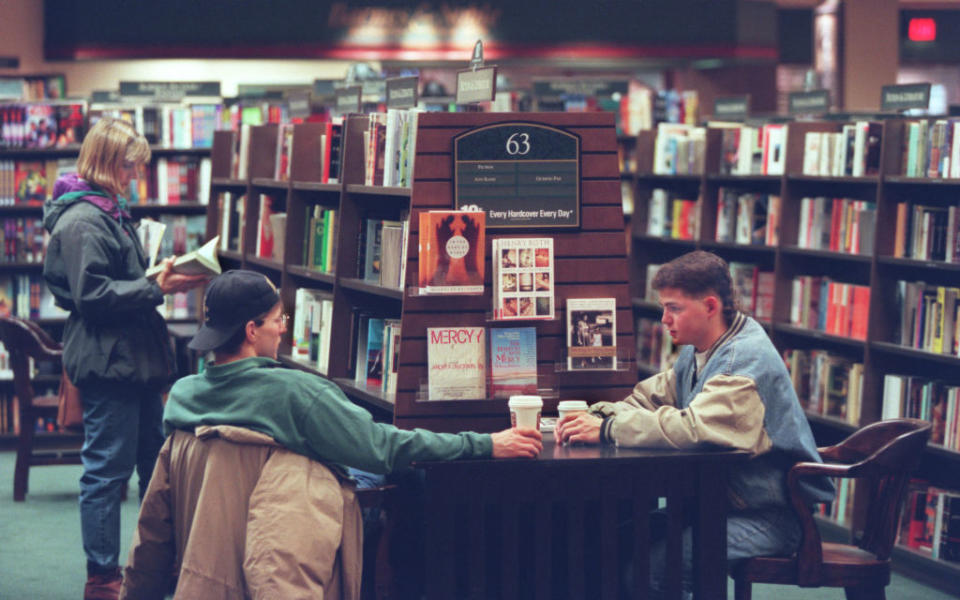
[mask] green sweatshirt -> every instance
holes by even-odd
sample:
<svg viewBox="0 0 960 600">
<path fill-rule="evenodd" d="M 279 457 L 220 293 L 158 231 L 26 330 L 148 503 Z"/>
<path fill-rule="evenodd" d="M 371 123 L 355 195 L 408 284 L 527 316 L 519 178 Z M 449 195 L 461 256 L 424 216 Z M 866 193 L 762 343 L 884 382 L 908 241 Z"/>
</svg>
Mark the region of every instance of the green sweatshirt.
<svg viewBox="0 0 960 600">
<path fill-rule="evenodd" d="M 462 458 L 489 458 L 492 454 L 492 441 L 489 435 L 470 432 L 455 434 L 436 433 L 421 429 L 405 430 L 374 421 L 368 412 L 352 403 L 334 383 L 306 372 L 286 368 L 271 358 L 256 357 L 208 367 L 203 374 L 187 376 L 178 380 L 170 390 L 163 420 L 165 435 L 176 429 L 193 430 L 196 426 L 226 424 L 246 427 L 269 435 L 290 450 L 314 459 L 377 473 L 385 473 L 404 467 L 417 460 L 448 460 Z"/>
</svg>

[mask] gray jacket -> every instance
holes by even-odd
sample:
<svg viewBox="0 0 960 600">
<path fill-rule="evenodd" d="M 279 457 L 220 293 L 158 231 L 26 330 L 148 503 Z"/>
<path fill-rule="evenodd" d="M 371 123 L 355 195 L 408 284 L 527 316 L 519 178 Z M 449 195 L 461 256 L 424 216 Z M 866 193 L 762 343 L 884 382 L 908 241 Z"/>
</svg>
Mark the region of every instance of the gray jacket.
<svg viewBox="0 0 960 600">
<path fill-rule="evenodd" d="M 51 234 L 44 263 L 43 276 L 58 305 L 70 312 L 64 331 L 64 365 L 71 380 L 80 387 L 100 382 L 162 386 L 168 383 L 172 373 L 172 355 L 165 321 L 155 308 L 164 301 L 159 285 L 145 278 L 145 255 L 129 216 L 117 206 L 113 198 L 103 194 L 75 175 L 70 174 L 59 178 L 54 189 L 54 199 L 44 205 L 44 227 Z"/>
</svg>

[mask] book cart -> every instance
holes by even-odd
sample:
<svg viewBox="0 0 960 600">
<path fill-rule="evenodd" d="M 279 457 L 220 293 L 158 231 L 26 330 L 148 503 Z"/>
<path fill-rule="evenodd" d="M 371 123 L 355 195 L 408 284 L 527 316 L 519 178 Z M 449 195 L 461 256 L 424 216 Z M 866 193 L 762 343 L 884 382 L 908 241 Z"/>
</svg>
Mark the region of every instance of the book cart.
<svg viewBox="0 0 960 600">
<path fill-rule="evenodd" d="M 704 173 L 693 175 L 661 175 L 652 173 L 656 131 L 641 132 L 636 145 L 637 172 L 633 176 L 636 209 L 631 225 L 631 283 L 636 318 L 659 319 L 659 306 L 645 299 L 647 266 L 659 264 L 696 248 L 712 251 L 728 261 L 747 261 L 774 273 L 772 320 L 762 322 L 778 349 L 821 349 L 863 364 L 862 400 L 857 423 L 808 411 L 807 415 L 819 446 L 825 446 L 843 439 L 858 428 L 881 419 L 886 375 L 918 376 L 956 386 L 960 380 L 960 358 L 950 353 L 935 353 L 899 343 L 902 319 L 897 281 L 923 282 L 932 286 L 960 286 L 960 265 L 944 261 L 894 257 L 898 202 L 942 208 L 955 207 L 960 179 L 907 177 L 904 172 L 908 120 L 890 117 L 881 121 L 882 133 L 878 173 L 855 177 L 803 175 L 804 141 L 806 132 L 840 132 L 842 121 L 797 121 L 788 124 L 784 175 L 720 175 L 722 130 L 708 128 Z M 866 340 L 791 325 L 792 279 L 805 275 L 829 277 L 833 280 L 870 287 Z M 802 197 L 842 197 L 876 203 L 876 218 L 871 230 L 874 251 L 856 254 L 802 247 L 798 241 Z M 780 196 L 779 240 L 775 245 L 741 244 L 715 241 L 719 191 L 722 187 Z M 647 234 L 648 203 L 656 187 L 697 201 L 697 228 L 692 240 Z M 932 558 L 929 553 L 899 545 L 894 547 L 894 563 L 899 570 L 945 590 L 955 591 L 960 564 Z M 960 452 L 930 443 L 916 476 L 939 488 L 960 491 Z M 840 525 L 826 517 L 819 520 L 825 535 L 837 538 L 859 534 L 867 500 L 854 494 L 851 523 Z M 655 370 L 639 362 L 640 378 Z"/>
</svg>

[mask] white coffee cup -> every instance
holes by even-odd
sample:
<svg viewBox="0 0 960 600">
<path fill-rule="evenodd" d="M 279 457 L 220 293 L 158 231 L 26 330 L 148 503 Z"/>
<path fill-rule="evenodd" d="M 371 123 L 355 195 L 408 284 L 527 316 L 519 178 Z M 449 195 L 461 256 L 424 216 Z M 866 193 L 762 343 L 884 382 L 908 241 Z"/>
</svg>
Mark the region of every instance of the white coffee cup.
<svg viewBox="0 0 960 600">
<path fill-rule="evenodd" d="M 575 414 L 585 412 L 589 409 L 586 402 L 581 400 L 566 400 L 558 402 L 558 412 L 559 416 L 558 421 L 563 419 L 567 414 Z"/>
<path fill-rule="evenodd" d="M 540 430 L 540 420 L 543 404 L 542 397 L 534 395 L 516 395 L 510 397 L 508 404 L 511 417 L 511 426 L 517 428 L 527 428 Z"/>
</svg>

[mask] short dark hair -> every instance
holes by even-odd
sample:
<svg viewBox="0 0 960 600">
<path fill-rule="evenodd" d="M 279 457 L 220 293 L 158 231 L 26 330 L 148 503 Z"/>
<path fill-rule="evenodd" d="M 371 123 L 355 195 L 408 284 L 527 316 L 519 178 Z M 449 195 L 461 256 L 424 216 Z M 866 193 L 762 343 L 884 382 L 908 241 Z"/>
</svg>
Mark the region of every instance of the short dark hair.
<svg viewBox="0 0 960 600">
<path fill-rule="evenodd" d="M 225 354 L 234 354 L 239 350 L 246 338 L 246 322 L 242 327 L 235 332 L 223 344 L 212 350 L 216 353 Z M 266 317 L 270 311 L 268 311 L 251 320 L 259 327 L 265 323 Z M 271 308 L 271 311 L 275 309 Z"/>
<path fill-rule="evenodd" d="M 650 284 L 657 291 L 667 288 L 677 289 L 692 297 L 701 297 L 710 293 L 714 294 L 721 300 L 723 317 L 727 324 L 731 324 L 737 311 L 732 280 L 728 264 L 717 255 L 702 250 L 698 250 L 680 256 L 661 266 Z"/>
</svg>

